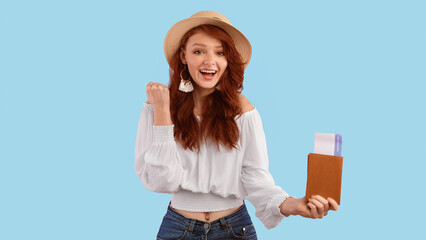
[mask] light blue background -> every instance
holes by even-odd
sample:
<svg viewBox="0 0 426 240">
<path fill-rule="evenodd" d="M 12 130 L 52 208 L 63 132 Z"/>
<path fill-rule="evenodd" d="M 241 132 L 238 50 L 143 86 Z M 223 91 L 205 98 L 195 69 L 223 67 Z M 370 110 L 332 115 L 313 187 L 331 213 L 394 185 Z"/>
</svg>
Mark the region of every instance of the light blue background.
<svg viewBox="0 0 426 240">
<path fill-rule="evenodd" d="M 426 1 L 264 1 L 79 1 L 1 1 L 0 6 L 0 149 L 0 239 L 154 239 L 170 198 L 167 194 L 151 193 L 144 188 L 134 172 L 134 148 L 138 119 L 142 105 L 146 99 L 145 86 L 150 81 L 168 82 L 168 66 L 163 55 L 163 40 L 168 29 L 175 23 L 201 10 L 216 10 L 228 17 L 250 40 L 253 48 L 252 59 L 246 71 L 244 93 L 261 114 L 267 139 L 271 170 L 276 182 L 292 195 L 302 197 L 305 191 L 307 154 L 313 151 L 314 132 L 342 133 L 344 163 L 341 209 L 320 220 L 291 217 L 269 232 L 254 215 L 254 207 L 248 205 L 260 239 L 405 239 L 423 235 L 425 210 L 425 130 Z"/>
</svg>

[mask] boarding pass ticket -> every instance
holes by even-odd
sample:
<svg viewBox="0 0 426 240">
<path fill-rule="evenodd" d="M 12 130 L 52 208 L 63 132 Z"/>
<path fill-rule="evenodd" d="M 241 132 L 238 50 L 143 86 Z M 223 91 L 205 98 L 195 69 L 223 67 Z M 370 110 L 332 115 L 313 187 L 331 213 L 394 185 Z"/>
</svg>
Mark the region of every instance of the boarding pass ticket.
<svg viewBox="0 0 426 240">
<path fill-rule="evenodd" d="M 314 153 L 321 154 L 337 156 L 342 156 L 342 137 L 340 134 L 324 133 L 315 133 L 314 152 Z"/>
</svg>

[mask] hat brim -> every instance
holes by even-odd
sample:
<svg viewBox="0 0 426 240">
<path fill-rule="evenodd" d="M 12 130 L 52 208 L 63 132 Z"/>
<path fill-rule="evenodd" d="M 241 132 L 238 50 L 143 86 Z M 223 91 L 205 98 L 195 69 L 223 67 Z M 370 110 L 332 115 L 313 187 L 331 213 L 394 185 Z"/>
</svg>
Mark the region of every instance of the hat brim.
<svg viewBox="0 0 426 240">
<path fill-rule="evenodd" d="M 234 42 L 235 46 L 237 50 L 240 54 L 244 63 L 244 68 L 246 68 L 250 60 L 252 52 L 251 45 L 247 38 L 237 29 L 231 25 L 223 21 L 208 17 L 192 17 L 178 22 L 170 28 L 165 38 L 164 47 L 165 54 L 167 61 L 170 67 L 172 57 L 178 49 L 181 38 L 191 29 L 200 25 L 208 24 L 216 26 L 222 29 L 230 35 Z"/>
</svg>

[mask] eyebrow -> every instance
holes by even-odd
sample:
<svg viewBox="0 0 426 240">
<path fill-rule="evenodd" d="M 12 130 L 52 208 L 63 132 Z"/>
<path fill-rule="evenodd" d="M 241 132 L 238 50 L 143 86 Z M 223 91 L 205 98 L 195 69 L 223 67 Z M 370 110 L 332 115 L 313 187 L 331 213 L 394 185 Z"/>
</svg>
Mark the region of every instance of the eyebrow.
<svg viewBox="0 0 426 240">
<path fill-rule="evenodd" d="M 195 43 L 191 46 L 195 46 L 208 47 L 204 44 L 198 43 Z M 221 48 L 224 46 L 220 45 L 216 45 L 218 46 L 215 46 L 215 48 Z"/>
</svg>

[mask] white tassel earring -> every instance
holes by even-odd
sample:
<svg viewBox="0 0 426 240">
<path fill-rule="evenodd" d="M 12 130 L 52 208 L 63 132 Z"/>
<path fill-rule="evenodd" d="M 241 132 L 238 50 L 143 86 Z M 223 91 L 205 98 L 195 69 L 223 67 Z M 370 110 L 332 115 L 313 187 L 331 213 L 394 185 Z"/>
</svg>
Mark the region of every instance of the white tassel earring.
<svg viewBox="0 0 426 240">
<path fill-rule="evenodd" d="M 179 90 L 186 93 L 191 92 L 195 89 L 194 88 L 190 79 L 190 76 L 189 77 L 187 80 L 183 79 L 182 73 L 186 70 L 186 64 L 185 67 L 180 73 L 181 81 L 179 86 Z M 188 70 L 188 74 L 190 75 L 189 72 Z"/>
</svg>

